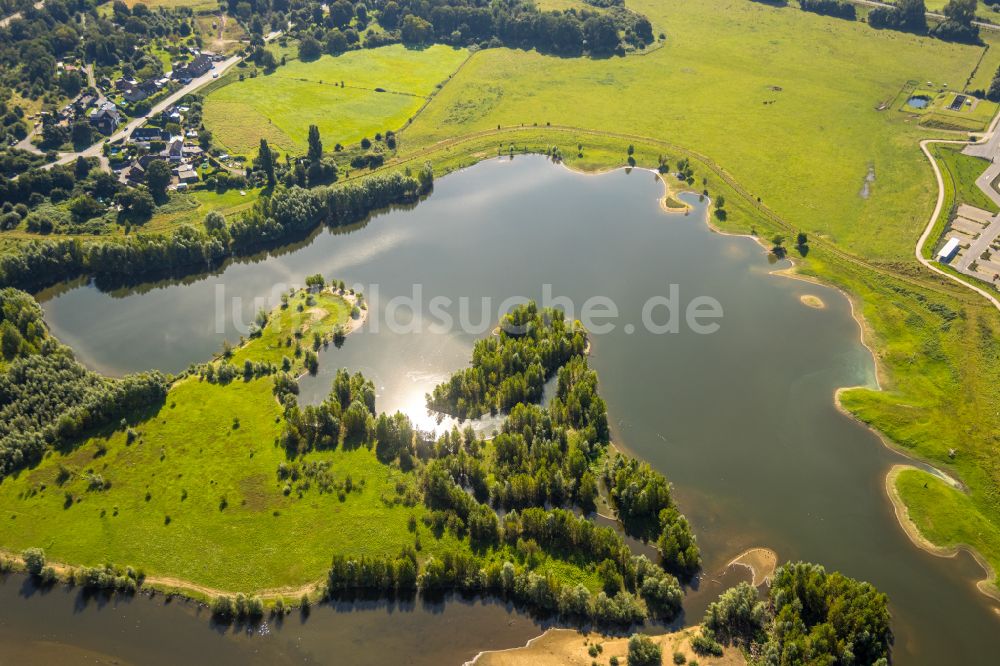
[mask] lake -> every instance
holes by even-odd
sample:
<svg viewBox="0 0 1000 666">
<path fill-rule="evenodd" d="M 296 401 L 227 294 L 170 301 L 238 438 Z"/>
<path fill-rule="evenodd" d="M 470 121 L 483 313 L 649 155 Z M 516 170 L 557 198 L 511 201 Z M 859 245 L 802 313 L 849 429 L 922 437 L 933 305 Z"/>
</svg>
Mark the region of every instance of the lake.
<svg viewBox="0 0 1000 666">
<path fill-rule="evenodd" d="M 594 336 L 590 363 L 598 372 L 616 444 L 653 464 L 673 482 L 681 508 L 691 521 L 705 557 L 705 576 L 686 601 L 687 621 L 698 622 L 706 604 L 721 592 L 720 573 L 728 559 L 750 546 L 770 546 L 782 561 L 805 559 L 874 583 L 891 598 L 897 664 L 986 663 L 1000 646 L 1000 625 L 992 603 L 974 588 L 982 572 L 969 556 L 940 559 L 915 548 L 899 528 L 883 488 L 886 471 L 903 457 L 886 449 L 876 436 L 834 408 L 836 387 L 874 384 L 874 367 L 846 298 L 836 290 L 772 274 L 777 267 L 753 239 L 713 234 L 705 224 L 704 203 L 690 196 L 691 212 L 666 214 L 658 205 L 663 186 L 650 171 L 618 171 L 598 176 L 578 175 L 539 156 L 487 161 L 439 180 L 432 195 L 416 207 L 385 212 L 348 231 L 322 231 L 282 251 L 228 264 L 214 274 L 106 293 L 89 284 L 64 285 L 39 295 L 53 333 L 73 347 L 86 365 L 113 374 L 153 368 L 176 372 L 219 351 L 225 338 L 235 342 L 260 305 L 276 304 L 280 291 L 316 272 L 359 286 L 370 302 L 370 321 L 340 348 L 322 352 L 320 373 L 302 380 L 302 401 L 322 400 L 338 367 L 362 371 L 377 384 L 379 410 L 404 410 L 424 427 L 434 427 L 423 406 L 424 393 L 469 361 L 472 345 L 495 325 L 504 300 L 517 296 L 558 303 L 579 318 L 592 296 L 605 296 L 619 315 L 597 320 L 613 329 Z M 538 629 L 529 620 L 496 605 L 454 603 L 436 611 L 368 609 L 350 613 L 318 612 L 305 624 L 287 622 L 264 637 L 242 636 L 237 643 L 259 655 L 308 639 L 315 654 L 334 650 L 342 658 L 410 649 L 456 664 L 464 648 L 517 646 Z M 98 622 L 105 610 L 77 609 L 68 592 L 50 592 L 43 601 L 16 601 L 7 582 L 4 625 L 30 641 L 58 632 L 60 645 L 87 646 L 75 624 L 92 622 L 98 635 L 123 631 L 116 622 Z M 235 661 L 230 632 L 213 631 L 204 616 L 171 624 L 165 644 L 183 640 L 218 652 L 218 663 Z M 717 332 L 704 333 L 682 321 L 676 332 L 653 331 L 643 320 L 644 308 L 658 327 L 669 314 L 668 300 L 681 315 L 695 301 L 720 307 Z M 175 610 L 141 598 L 115 607 L 123 622 L 163 623 Z M 393 631 L 370 629 L 363 640 L 343 638 L 359 628 L 351 622 L 373 627 L 392 622 Z M 819 297 L 826 307 L 813 309 L 799 301 L 805 294 Z M 54 609 L 43 613 L 13 611 L 39 603 Z"/>
</svg>

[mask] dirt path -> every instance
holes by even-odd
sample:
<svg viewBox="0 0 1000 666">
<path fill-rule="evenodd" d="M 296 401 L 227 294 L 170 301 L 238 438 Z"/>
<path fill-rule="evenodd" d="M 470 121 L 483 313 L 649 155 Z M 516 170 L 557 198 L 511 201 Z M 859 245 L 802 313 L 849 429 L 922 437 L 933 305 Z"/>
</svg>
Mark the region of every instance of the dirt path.
<svg viewBox="0 0 1000 666">
<path fill-rule="evenodd" d="M 147 575 L 143 580 L 142 589 L 154 589 L 164 592 L 177 593 L 194 598 L 211 599 L 218 596 L 235 596 L 240 590 L 225 590 L 170 576 Z M 304 594 L 313 597 L 325 582 L 321 579 L 300 585 L 271 588 L 249 592 L 265 600 L 273 600 L 284 598 L 297 602 Z M 63 562 L 47 560 L 46 566 L 51 567 L 62 580 L 70 573 L 85 567 L 71 565 Z M 16 564 L 19 569 L 23 570 L 24 564 L 21 554 L 0 548 L 0 555 Z"/>
</svg>

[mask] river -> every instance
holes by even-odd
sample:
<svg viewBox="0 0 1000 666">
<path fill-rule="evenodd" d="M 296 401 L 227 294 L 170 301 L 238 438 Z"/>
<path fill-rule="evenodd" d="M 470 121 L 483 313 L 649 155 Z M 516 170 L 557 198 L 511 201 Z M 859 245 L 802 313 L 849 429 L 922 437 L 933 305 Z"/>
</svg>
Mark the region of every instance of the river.
<svg viewBox="0 0 1000 666">
<path fill-rule="evenodd" d="M 361 370 L 377 384 L 379 410 L 403 409 L 426 428 L 434 424 L 423 408 L 423 393 L 468 361 L 472 344 L 495 325 L 502 301 L 514 295 L 558 302 L 579 317 L 588 298 L 604 295 L 618 310 L 610 332 L 593 335 L 591 364 L 598 372 L 616 443 L 667 474 L 703 548 L 706 575 L 685 603 L 688 621 L 698 621 L 705 605 L 722 590 L 717 575 L 730 558 L 747 547 L 768 546 L 784 561 L 806 559 L 874 583 L 891 598 L 897 664 L 987 663 L 1000 646 L 997 611 L 973 584 L 983 573 L 968 555 L 943 560 L 915 548 L 899 528 L 884 490 L 885 473 L 903 458 L 885 448 L 873 434 L 836 410 L 833 399 L 836 387 L 874 384 L 874 367 L 846 298 L 836 290 L 772 274 L 776 266 L 752 239 L 713 234 L 704 223 L 704 204 L 691 196 L 691 212 L 666 214 L 657 204 L 663 186 L 647 170 L 582 176 L 536 156 L 485 162 L 438 180 L 433 195 L 413 209 L 387 211 L 346 232 L 323 231 L 284 251 L 230 264 L 207 276 L 106 293 L 89 284 L 65 285 L 40 295 L 50 328 L 90 366 L 114 374 L 150 368 L 177 371 L 220 350 L 224 339 L 234 340 L 259 306 L 275 303 L 280 290 L 318 272 L 361 287 L 371 305 L 370 321 L 341 348 L 322 353 L 320 374 L 302 380 L 302 400 L 321 400 L 337 367 Z M 391 653 L 440 657 L 440 663 L 455 663 L 466 648 L 518 645 L 539 628 L 498 605 L 447 604 L 436 612 L 371 609 L 350 613 L 318 612 L 306 623 L 290 622 L 264 636 L 225 640 L 203 618 L 172 621 L 174 610 L 143 599 L 117 605 L 114 621 L 99 621 L 105 611 L 77 608 L 67 592 L 50 592 L 44 599 L 12 600 L 18 579 L 3 586 L 3 643 L 19 635 L 38 641 L 59 626 L 60 645 L 85 645 L 76 624 L 93 624 L 87 635 L 111 635 L 134 623 L 164 624 L 163 644 L 187 641 L 228 663 L 232 644 L 261 655 L 308 640 L 310 655 L 335 650 L 340 657 Z M 642 321 L 643 308 L 666 296 L 681 315 L 694 299 L 713 299 L 722 312 L 717 331 L 707 335 L 682 322 L 677 332 L 653 332 Z M 819 296 L 825 308 L 805 307 L 802 295 Z M 651 309 L 655 323 L 664 324 L 668 307 Z M 364 640 L 343 637 L 364 630 Z"/>
</svg>

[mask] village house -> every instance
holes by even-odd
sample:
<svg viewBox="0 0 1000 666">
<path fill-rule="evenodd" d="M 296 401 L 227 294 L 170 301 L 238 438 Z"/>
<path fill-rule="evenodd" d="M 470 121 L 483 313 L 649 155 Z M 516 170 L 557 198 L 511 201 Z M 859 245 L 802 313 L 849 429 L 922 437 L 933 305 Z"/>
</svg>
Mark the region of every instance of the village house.
<svg viewBox="0 0 1000 666">
<path fill-rule="evenodd" d="M 90 124 L 100 132 L 106 135 L 111 135 L 115 131 L 122 120 L 122 116 L 112 102 L 106 102 L 97 109 L 92 112 L 89 118 Z"/>
<path fill-rule="evenodd" d="M 134 103 L 142 101 L 156 94 L 159 90 L 155 82 L 151 81 L 144 81 L 144 82 L 133 85 L 124 90 L 123 97 L 128 103 Z"/>
<path fill-rule="evenodd" d="M 193 79 L 203 75 L 212 69 L 213 63 L 211 58 L 203 54 L 200 54 L 189 62 L 175 64 L 172 72 L 172 76 L 175 80 L 179 80 L 186 83 Z"/>
<path fill-rule="evenodd" d="M 135 142 L 166 141 L 170 138 L 170 134 L 161 128 L 150 126 L 135 128 L 130 135 L 131 140 Z"/>
</svg>

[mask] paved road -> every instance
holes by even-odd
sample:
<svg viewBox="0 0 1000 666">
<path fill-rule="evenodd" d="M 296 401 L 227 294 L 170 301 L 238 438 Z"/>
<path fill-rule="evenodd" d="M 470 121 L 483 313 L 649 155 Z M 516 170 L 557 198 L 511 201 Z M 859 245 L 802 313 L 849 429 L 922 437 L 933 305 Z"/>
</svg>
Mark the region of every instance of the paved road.
<svg viewBox="0 0 1000 666">
<path fill-rule="evenodd" d="M 14 148 L 40 155 L 45 153 L 31 140 L 38 134 L 37 125 L 34 125 L 26 137 L 16 144 Z M 98 95 L 97 104 L 99 107 L 106 99 L 96 84 L 93 69 L 93 64 L 84 67 L 88 81 L 88 86 L 96 90 Z"/>
<path fill-rule="evenodd" d="M 935 225 L 944 205 L 946 191 L 941 169 L 928 148 L 932 144 L 966 144 L 965 152 L 975 148 L 964 141 L 927 139 L 920 142 L 921 150 L 930 163 L 938 185 L 938 195 L 936 203 L 929 220 L 915 247 L 915 257 L 924 267 L 977 293 L 989 300 L 1000 311 L 1000 302 L 995 295 L 956 276 L 939 268 L 934 261 L 926 259 L 923 255 L 923 250 Z M 997 113 L 984 136 L 975 147 L 981 148 L 983 152 L 989 151 L 987 155 L 980 155 L 989 158 L 994 156 L 1000 141 L 1000 132 L 997 127 L 1000 122 L 1000 112 Z M 981 189 L 992 198 L 992 187 Z"/>
<path fill-rule="evenodd" d="M 976 185 L 998 206 L 1000 206 L 1000 194 L 994 188 L 992 184 L 1000 175 L 1000 132 L 994 130 L 985 142 L 968 145 L 962 150 L 964 154 L 982 158 L 990 161 L 992 163 L 976 181 Z"/>
<path fill-rule="evenodd" d="M 1000 214 L 994 217 L 990 223 L 979 235 L 974 241 L 958 263 L 957 267 L 961 272 L 982 278 L 970 272 L 970 267 L 973 262 L 980 262 L 983 252 L 989 249 L 992 243 L 1000 232 Z"/>
<path fill-rule="evenodd" d="M 210 82 L 215 78 L 212 74 L 217 74 L 220 78 L 227 70 L 240 61 L 240 57 L 235 55 L 224 61 L 215 64 L 214 68 L 205 74 L 179 89 L 151 108 L 147 114 L 135 118 L 122 127 L 115 133 L 105 140 L 113 142 L 125 138 L 135 129 L 145 123 L 147 118 L 157 114 L 175 104 L 186 95 L 191 93 Z M 66 164 L 74 161 L 81 156 L 86 158 L 103 156 L 103 144 L 105 139 L 82 151 L 69 153 L 62 153 L 56 162 L 46 165 L 46 169 L 58 164 Z"/>
<path fill-rule="evenodd" d="M 872 7 L 877 7 L 892 8 L 893 4 L 872 0 L 848 0 L 854 4 Z M 973 24 L 983 29 L 996 31 L 1000 31 L 1000 25 L 995 24 L 983 21 L 973 21 Z M 946 18 L 943 14 L 927 11 L 926 17 L 942 20 Z"/>
<path fill-rule="evenodd" d="M 40 155 L 45 153 L 33 143 L 32 139 L 38 134 L 36 129 L 33 125 L 26 137 L 16 144 L 15 144 L 13 148 Z"/>
</svg>

